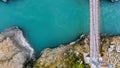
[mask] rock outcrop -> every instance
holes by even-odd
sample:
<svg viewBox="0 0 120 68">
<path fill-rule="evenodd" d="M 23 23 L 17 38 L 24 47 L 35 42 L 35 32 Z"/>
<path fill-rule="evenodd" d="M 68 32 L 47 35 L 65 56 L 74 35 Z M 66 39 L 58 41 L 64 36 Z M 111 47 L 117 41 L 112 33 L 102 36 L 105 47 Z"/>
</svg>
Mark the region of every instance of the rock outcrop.
<svg viewBox="0 0 120 68">
<path fill-rule="evenodd" d="M 30 68 L 32 67 L 30 63 L 34 60 L 35 56 L 34 57 L 34 52 L 33 48 L 30 47 L 30 45 L 26 40 L 23 35 L 22 31 L 17 27 L 12 27 L 5 30 L 5 31 L 0 34 L 0 68 Z"/>
<path fill-rule="evenodd" d="M 102 40 L 102 44 L 101 49 L 102 47 L 101 52 L 102 56 L 104 61 L 108 62 L 113 65 L 111 66 L 114 68 L 120 68 L 120 36 L 104 36 L 104 38 Z"/>
<path fill-rule="evenodd" d="M 81 39 L 76 40 L 78 41 L 72 42 L 70 44 L 63 46 L 65 45 L 61 45 L 60 47 L 52 49 L 48 48 L 42 51 L 40 58 L 37 60 L 34 66 L 34 68 L 81 68 L 85 67 L 83 64 L 85 64 L 84 62 L 83 53 L 88 53 L 89 51 L 89 39 L 85 37 L 89 37 L 87 36 L 82 36 Z M 86 68 L 87 68 L 90 66 L 86 64 L 86 66 Z"/>
<path fill-rule="evenodd" d="M 88 58 L 90 56 L 89 53 L 90 49 L 89 51 L 89 45 L 90 47 L 89 43 L 90 39 L 89 41 L 89 35 L 83 35 L 85 36 L 81 36 L 79 40 L 78 38 L 78 40 L 67 45 L 63 45 L 59 47 L 55 48 L 52 49 L 48 48 L 42 51 L 40 58 L 37 60 L 34 66 L 34 68 L 90 68 L 90 65 L 86 63 L 85 64 L 84 54 L 87 54 Z M 103 61 L 108 63 L 112 64 L 112 67 L 115 68 L 120 68 L 120 36 L 107 35 L 105 34 L 103 35 L 101 35 L 101 40 L 100 44 L 101 42 L 100 51 L 101 56 L 103 59 Z"/>
</svg>

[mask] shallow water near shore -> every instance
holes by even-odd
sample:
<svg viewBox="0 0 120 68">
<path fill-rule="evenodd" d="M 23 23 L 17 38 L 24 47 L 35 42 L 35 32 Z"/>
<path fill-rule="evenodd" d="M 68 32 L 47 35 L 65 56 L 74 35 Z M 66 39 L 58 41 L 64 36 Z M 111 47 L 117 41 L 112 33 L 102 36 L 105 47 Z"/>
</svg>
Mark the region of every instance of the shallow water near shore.
<svg viewBox="0 0 120 68">
<path fill-rule="evenodd" d="M 10 2 L 6 4 L 1 2 L 0 3 L 0 31 L 2 31 L 6 28 L 12 26 L 19 26 L 23 31 L 25 36 L 37 53 L 39 56 L 40 51 L 45 48 L 50 47 L 55 47 L 61 44 L 67 43 L 72 41 L 79 37 L 81 33 L 82 34 L 88 34 L 89 32 L 89 4 L 88 0 L 10 0 Z M 119 28 L 120 24 L 120 2 L 112 3 L 106 0 L 101 0 L 101 33 L 107 33 L 116 34 L 120 34 L 120 26 Z"/>
</svg>

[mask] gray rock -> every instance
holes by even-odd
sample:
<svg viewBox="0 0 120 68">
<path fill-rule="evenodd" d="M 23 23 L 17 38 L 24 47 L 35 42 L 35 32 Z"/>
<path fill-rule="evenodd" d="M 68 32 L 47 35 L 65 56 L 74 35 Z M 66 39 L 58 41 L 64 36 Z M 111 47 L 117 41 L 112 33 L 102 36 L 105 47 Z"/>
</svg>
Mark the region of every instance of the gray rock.
<svg viewBox="0 0 120 68">
<path fill-rule="evenodd" d="M 5 30 L 5 31 L 0 34 L 0 68 L 23 68 L 23 67 L 27 68 L 31 68 L 32 64 L 30 64 L 33 60 L 34 62 L 35 57 L 33 48 L 32 48 L 28 42 L 26 40 L 23 35 L 22 31 L 17 27 L 12 27 Z"/>
</svg>

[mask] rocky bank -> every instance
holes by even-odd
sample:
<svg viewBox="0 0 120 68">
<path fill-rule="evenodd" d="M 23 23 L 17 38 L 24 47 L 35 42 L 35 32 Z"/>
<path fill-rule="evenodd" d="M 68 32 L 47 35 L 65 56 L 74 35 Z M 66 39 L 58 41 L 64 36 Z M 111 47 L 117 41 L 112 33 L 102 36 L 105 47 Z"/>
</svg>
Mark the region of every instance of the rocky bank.
<svg viewBox="0 0 120 68">
<path fill-rule="evenodd" d="M 54 48 L 52 49 L 48 48 L 42 51 L 40 58 L 37 60 L 34 66 L 34 68 L 90 68 L 90 65 L 85 62 L 84 55 L 87 54 L 87 56 L 91 56 L 89 54 L 89 45 L 90 47 L 89 43 L 90 39 L 89 41 L 89 35 L 82 35 L 77 41 L 73 42 L 69 43 L 71 44 L 63 45 L 59 46 L 61 47 Z M 120 49 L 116 49 L 119 48 L 120 48 L 120 36 L 114 35 L 102 34 L 101 36 L 101 40 L 100 45 L 101 43 L 100 50 L 101 57 L 103 57 L 103 61 L 107 63 L 109 63 L 113 65 L 112 67 L 115 68 L 120 68 L 120 52 L 116 51 L 119 50 L 120 50 Z"/>
<path fill-rule="evenodd" d="M 30 47 L 30 45 L 26 40 L 23 35 L 22 31 L 17 27 L 13 27 L 9 28 L 3 31 L 0 35 L 0 68 L 31 68 L 32 65 L 31 64 L 35 57 L 34 55 L 34 51 L 33 48 Z"/>
<path fill-rule="evenodd" d="M 90 46 L 89 43 L 89 35 L 81 35 L 80 38 L 75 41 L 70 43 L 70 44 L 65 45 L 61 45 L 55 48 L 47 48 L 43 50 L 40 54 L 40 56 L 36 61 L 35 59 L 34 50 L 30 45 L 23 35 L 23 32 L 17 27 L 12 27 L 4 30 L 0 35 L 0 68 L 90 68 L 90 66 L 87 62 L 86 64 L 86 59 L 84 57 L 85 55 L 89 57 L 90 56 L 89 51 Z M 101 36 L 100 45 L 100 54 L 104 61 L 113 65 L 113 68 L 120 68 L 120 36 L 118 35 L 114 35 L 102 34 Z"/>
</svg>

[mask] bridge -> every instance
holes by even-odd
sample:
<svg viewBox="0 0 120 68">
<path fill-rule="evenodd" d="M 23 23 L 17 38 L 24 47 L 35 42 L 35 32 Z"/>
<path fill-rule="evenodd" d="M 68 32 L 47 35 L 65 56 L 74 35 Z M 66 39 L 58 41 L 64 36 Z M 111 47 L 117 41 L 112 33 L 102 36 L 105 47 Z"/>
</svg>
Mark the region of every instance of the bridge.
<svg viewBox="0 0 120 68">
<path fill-rule="evenodd" d="M 100 37 L 99 22 L 99 15 L 100 17 L 99 10 L 100 5 L 99 7 L 100 4 L 100 1 L 98 0 L 89 0 L 90 6 L 90 62 L 91 68 L 112 68 L 112 67 L 109 63 L 105 63 L 106 66 L 101 67 L 103 66 L 102 65 L 101 61 L 104 62 L 103 60 L 100 60 L 101 56 L 100 55 L 100 47 L 99 49 L 100 45 Z"/>
<path fill-rule="evenodd" d="M 99 42 L 100 44 L 99 39 L 100 41 L 99 32 L 99 0 L 90 0 L 90 59 L 95 61 L 98 62 L 99 56 L 99 47 L 100 45 Z"/>
</svg>

